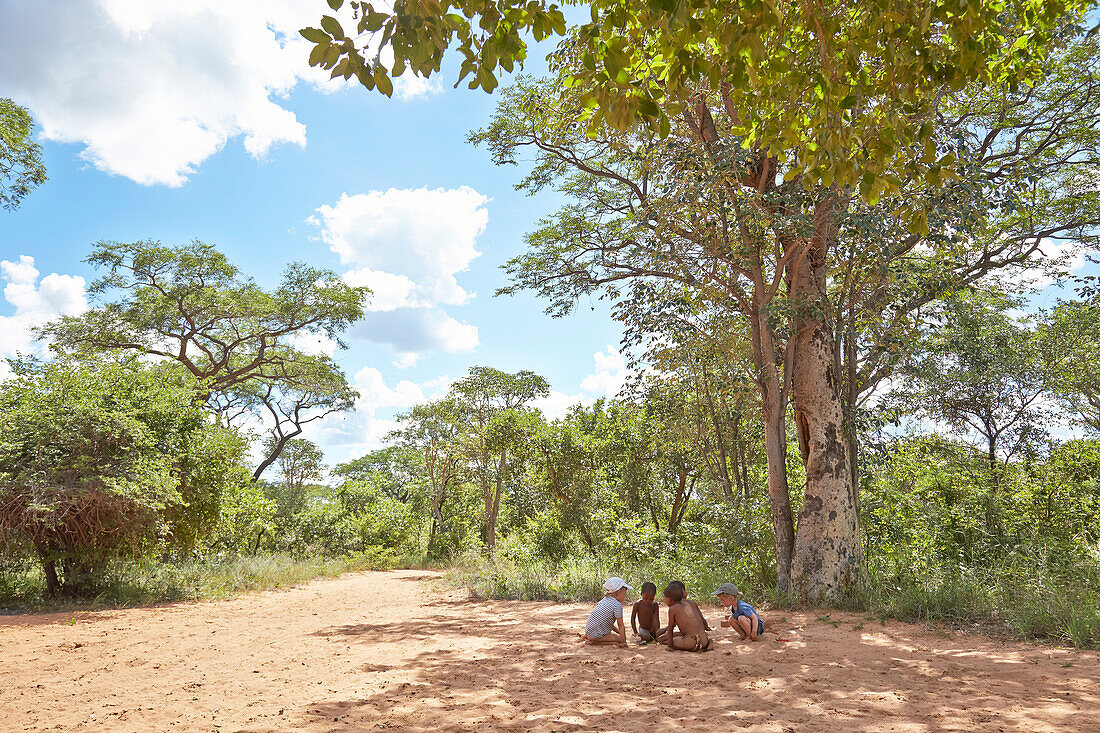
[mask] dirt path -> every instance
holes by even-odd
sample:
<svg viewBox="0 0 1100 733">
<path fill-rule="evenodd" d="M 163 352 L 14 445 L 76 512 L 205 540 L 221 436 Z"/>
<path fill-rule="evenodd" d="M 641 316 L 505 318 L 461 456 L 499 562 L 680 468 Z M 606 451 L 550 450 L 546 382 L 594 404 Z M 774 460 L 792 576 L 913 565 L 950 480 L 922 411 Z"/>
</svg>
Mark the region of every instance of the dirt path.
<svg viewBox="0 0 1100 733">
<path fill-rule="evenodd" d="M 722 638 L 716 650 L 705 654 L 669 653 L 658 647 L 592 649 L 572 642 L 589 607 L 517 602 L 466 602 L 460 592 L 446 590 L 425 571 L 351 574 L 286 590 L 251 594 L 229 601 L 80 614 L 0 617 L 0 730 L 128 731 L 189 730 L 223 731 L 350 730 L 634 730 L 653 726 L 708 731 L 739 728 L 766 731 L 1100 731 L 1100 661 L 1097 654 L 998 642 L 974 635 L 945 635 L 907 624 L 866 622 L 856 616 L 771 613 L 770 634 L 752 646 Z"/>
</svg>

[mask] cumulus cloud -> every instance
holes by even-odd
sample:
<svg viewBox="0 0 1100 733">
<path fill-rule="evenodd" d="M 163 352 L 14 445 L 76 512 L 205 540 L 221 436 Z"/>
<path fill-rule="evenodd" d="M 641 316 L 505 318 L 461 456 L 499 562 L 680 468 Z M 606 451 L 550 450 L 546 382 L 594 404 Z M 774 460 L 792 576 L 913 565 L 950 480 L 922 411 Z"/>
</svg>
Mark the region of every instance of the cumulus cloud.
<svg viewBox="0 0 1100 733">
<path fill-rule="evenodd" d="M 202 162 L 240 135 L 247 153 L 260 159 L 279 144 L 306 145 L 306 128 L 280 101 L 303 79 L 334 89 L 344 84 L 324 81 L 325 74 L 307 66 L 312 45 L 299 36 L 298 29 L 316 24 L 325 7 L 293 0 L 89 0 L 7 0 L 0 4 L 0 85 L 7 95 L 30 107 L 48 140 L 84 145 L 82 156 L 99 169 L 145 184 L 182 185 Z M 438 89 L 423 79 L 405 80 L 398 79 L 396 97 L 407 99 Z"/>
<path fill-rule="evenodd" d="M 401 367 L 413 366 L 423 354 L 429 352 L 460 353 L 473 351 L 479 344 L 478 331 L 476 326 L 457 320 L 440 309 L 401 308 L 390 311 L 370 313 L 351 330 L 350 335 L 392 347 L 398 355 L 395 365 Z"/>
<path fill-rule="evenodd" d="M 31 330 L 61 315 L 75 315 L 86 311 L 85 282 L 83 277 L 53 273 L 39 279 L 40 272 L 35 266 L 33 257 L 23 255 L 16 261 L 0 261 L 0 277 L 4 282 L 3 295 L 8 304 L 15 308 L 12 315 L 0 316 L 0 356 L 5 358 L 32 351 L 35 345 Z M 0 368 L 0 374 L 7 376 L 6 362 Z"/>
<path fill-rule="evenodd" d="M 614 398 L 619 394 L 626 382 L 637 373 L 628 367 L 625 358 L 622 353 L 613 346 L 609 345 L 605 351 L 598 351 L 594 353 L 595 371 L 584 378 L 581 383 L 581 389 L 600 397 Z"/>
<path fill-rule="evenodd" d="M 455 189 L 392 189 L 352 195 L 345 194 L 333 205 L 322 205 L 309 221 L 321 229 L 321 238 L 344 263 L 402 276 L 415 283 L 415 289 L 406 295 L 431 304 L 463 304 L 472 296 L 457 283 L 455 275 L 468 269 L 471 262 L 480 255 L 475 242 L 484 231 L 488 221 L 487 197 L 466 185 Z"/>
<path fill-rule="evenodd" d="M 426 352 L 458 353 L 471 351 L 479 345 L 477 327 L 448 315 L 440 306 L 465 304 L 472 296 L 456 280 L 479 255 L 477 240 L 488 223 L 487 197 L 464 185 L 455 189 L 394 189 L 342 196 L 335 204 L 321 206 L 307 221 L 319 229 L 321 239 L 351 268 L 342 278 L 351 285 L 366 285 L 374 291 L 367 317 L 351 332 L 352 336 L 391 346 L 397 355 L 394 365 L 401 367 L 413 366 Z"/>
</svg>

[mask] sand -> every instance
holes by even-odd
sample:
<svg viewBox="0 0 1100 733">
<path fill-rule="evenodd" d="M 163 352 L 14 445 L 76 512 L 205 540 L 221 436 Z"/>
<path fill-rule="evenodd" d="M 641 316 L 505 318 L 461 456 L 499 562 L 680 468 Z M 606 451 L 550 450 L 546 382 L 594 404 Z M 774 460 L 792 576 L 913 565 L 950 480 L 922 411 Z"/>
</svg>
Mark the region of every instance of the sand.
<svg viewBox="0 0 1100 733">
<path fill-rule="evenodd" d="M 1 730 L 128 731 L 286 731 L 290 730 L 503 731 L 638 730 L 655 726 L 681 730 L 834 731 L 1100 731 L 1100 660 L 1097 653 L 999 641 L 979 634 L 957 633 L 842 614 L 769 612 L 769 632 L 755 644 L 720 637 L 716 650 L 702 654 L 670 653 L 661 647 L 595 648 L 573 642 L 590 607 L 530 602 L 473 602 L 426 571 L 349 574 L 285 590 L 253 593 L 230 600 L 89 613 L 0 616 L 0 726 Z M 720 611 L 703 607 L 714 624 Z"/>
</svg>

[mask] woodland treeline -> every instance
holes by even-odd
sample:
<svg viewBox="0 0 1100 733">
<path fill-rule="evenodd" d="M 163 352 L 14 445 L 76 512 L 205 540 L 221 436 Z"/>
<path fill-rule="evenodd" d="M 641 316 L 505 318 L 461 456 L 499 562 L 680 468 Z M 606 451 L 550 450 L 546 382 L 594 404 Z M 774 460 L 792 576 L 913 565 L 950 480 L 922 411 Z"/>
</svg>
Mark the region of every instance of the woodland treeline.
<svg viewBox="0 0 1100 733">
<path fill-rule="evenodd" d="M 1097 281 L 1068 270 L 1096 253 L 1100 214 L 1100 41 L 1087 22 L 1091 3 L 862 5 L 857 13 L 792 2 L 665 6 L 596 0 L 590 22 L 568 30 L 557 8 L 536 2 L 502 13 L 493 4 L 459 3 L 463 16 L 428 5 L 351 3 L 360 36 L 382 32 L 396 59 L 391 69 L 367 58 L 333 15 L 302 34 L 316 46 L 309 62 L 389 94 L 391 74 L 438 72 L 445 49 L 458 48 L 472 86 L 494 90 L 498 65 L 510 71 L 526 54 L 522 33 L 563 36 L 546 78 L 521 77 L 497 93 L 495 114 L 469 140 L 520 173 L 519 191 L 556 194 L 562 207 L 532 226 L 521 253 L 503 265 L 510 283 L 497 294 L 534 293 L 554 318 L 595 297 L 609 302 L 637 376 L 617 398 L 577 406 L 551 421 L 535 407 L 550 389 L 535 363 L 522 372 L 475 367 L 438 400 L 410 408 L 384 448 L 324 474 L 323 458 L 307 439 L 309 423 L 352 406 L 356 396 L 334 359 L 303 349 L 311 337 L 335 340 L 360 317 L 371 293 L 305 264 L 291 264 L 276 289 L 261 289 L 208 244 L 99 243 L 87 260 L 100 271 L 91 311 L 43 327 L 52 358 L 15 360 L 0 390 L 0 542 L 12 567 L 38 562 L 47 593 L 93 593 L 106 565 L 122 557 L 155 561 L 263 553 L 367 555 L 384 562 L 483 563 L 501 594 L 546 573 L 603 565 L 701 578 L 718 571 L 781 602 L 859 603 L 933 589 L 921 602 L 961 609 L 944 595 L 987 582 L 1005 613 L 1013 592 L 1040 589 L 1065 608 L 1095 608 L 1100 586 L 1100 325 Z M 9 208 L 44 178 L 25 112 L 13 107 L 3 158 L 23 167 L 3 199 Z M 1059 618 L 1060 633 L 1076 641 L 1100 638 L 1100 616 Z M 1035 283 L 1062 282 L 1060 299 L 1035 300 Z"/>
</svg>

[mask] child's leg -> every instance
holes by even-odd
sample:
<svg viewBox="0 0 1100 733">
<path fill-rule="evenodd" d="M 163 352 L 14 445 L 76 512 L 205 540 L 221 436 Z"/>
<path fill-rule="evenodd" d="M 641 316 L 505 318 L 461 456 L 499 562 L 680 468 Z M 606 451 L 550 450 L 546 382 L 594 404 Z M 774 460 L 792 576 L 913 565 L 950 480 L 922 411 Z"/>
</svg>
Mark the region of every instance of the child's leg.
<svg viewBox="0 0 1100 733">
<path fill-rule="evenodd" d="M 617 632 L 611 632 L 605 636 L 596 638 L 590 637 L 586 635 L 585 638 L 586 643 L 593 644 L 617 644 L 621 643 L 621 638 Z"/>
<path fill-rule="evenodd" d="M 655 639 L 655 635 L 651 630 L 644 628 L 640 628 L 638 634 L 642 640 L 647 641 L 652 641 Z"/>
<path fill-rule="evenodd" d="M 753 620 L 746 616 L 738 616 L 735 620 L 734 628 L 739 634 L 742 640 L 750 638 L 750 632 L 752 621 Z"/>
</svg>

